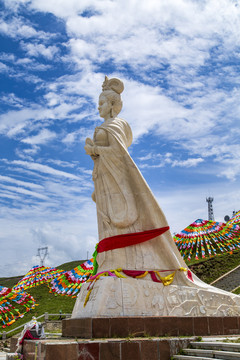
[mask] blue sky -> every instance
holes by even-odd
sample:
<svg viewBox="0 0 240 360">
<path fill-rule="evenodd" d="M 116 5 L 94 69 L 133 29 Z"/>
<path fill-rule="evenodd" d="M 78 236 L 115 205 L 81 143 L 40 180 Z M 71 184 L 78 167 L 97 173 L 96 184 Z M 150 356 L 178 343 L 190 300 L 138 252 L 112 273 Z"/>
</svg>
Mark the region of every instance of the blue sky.
<svg viewBox="0 0 240 360">
<path fill-rule="evenodd" d="M 122 78 L 125 86 L 121 116 L 129 122 L 133 130 L 134 140 L 129 151 L 152 189 L 166 215 L 173 233 L 180 231 L 198 218 L 207 219 L 206 196 L 213 196 L 215 220 L 222 221 L 225 215 L 240 209 L 240 191 L 239 187 L 240 169 L 239 121 L 240 115 L 240 4 L 234 0 L 43 0 L 0 0 L 1 19 L 0 24 L 0 139 L 1 143 L 0 162 L 0 276 L 11 276 L 25 273 L 40 261 L 36 256 L 38 247 L 49 246 L 49 256 L 45 265 L 55 266 L 64 262 L 84 258 L 93 251 L 97 240 L 96 210 L 91 198 L 93 187 L 91 176 L 93 164 L 89 156 L 85 155 L 84 146 L 85 137 L 92 136 L 95 127 L 101 123 L 97 110 L 98 98 L 105 75 Z"/>
</svg>

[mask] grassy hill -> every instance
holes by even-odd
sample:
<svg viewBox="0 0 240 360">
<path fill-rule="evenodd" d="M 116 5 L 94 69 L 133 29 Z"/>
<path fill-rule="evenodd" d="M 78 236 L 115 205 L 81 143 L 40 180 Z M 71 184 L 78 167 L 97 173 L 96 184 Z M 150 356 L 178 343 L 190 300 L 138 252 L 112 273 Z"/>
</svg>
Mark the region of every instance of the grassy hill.
<svg viewBox="0 0 240 360">
<path fill-rule="evenodd" d="M 25 275 L 25 274 L 21 276 L 9 277 L 11 278 L 4 277 L 0 278 L 0 286 L 11 288 L 19 282 Z M 74 269 L 76 267 L 81 264 L 85 262 L 87 260 L 75 260 L 77 261 L 73 261 L 65 263 L 56 267 L 57 269 L 61 269 L 67 271 Z"/>
<path fill-rule="evenodd" d="M 7 287 L 7 288 L 11 288 L 15 285 L 22 279 L 24 275 L 20 276 L 17 276 L 8 278 L 4 277 L 0 278 L 0 286 Z"/>
<path fill-rule="evenodd" d="M 78 260 L 65 263 L 56 267 L 57 269 L 61 269 L 67 271 L 71 270 L 78 266 L 88 260 L 86 259 L 84 260 Z"/>
</svg>

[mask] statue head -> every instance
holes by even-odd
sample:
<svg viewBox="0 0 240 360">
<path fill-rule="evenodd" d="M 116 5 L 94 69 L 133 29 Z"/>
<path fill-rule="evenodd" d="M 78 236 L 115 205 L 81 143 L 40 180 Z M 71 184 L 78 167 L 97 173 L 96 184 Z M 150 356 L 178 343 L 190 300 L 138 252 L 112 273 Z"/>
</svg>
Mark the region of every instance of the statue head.
<svg viewBox="0 0 240 360">
<path fill-rule="evenodd" d="M 122 103 L 120 94 L 121 94 L 124 89 L 124 86 L 122 81 L 116 78 L 109 79 L 105 75 L 105 79 L 102 85 L 102 93 L 100 94 L 99 101 L 99 108 L 100 116 L 104 118 L 108 117 L 111 118 L 115 118 L 120 112 L 122 108 Z"/>
</svg>

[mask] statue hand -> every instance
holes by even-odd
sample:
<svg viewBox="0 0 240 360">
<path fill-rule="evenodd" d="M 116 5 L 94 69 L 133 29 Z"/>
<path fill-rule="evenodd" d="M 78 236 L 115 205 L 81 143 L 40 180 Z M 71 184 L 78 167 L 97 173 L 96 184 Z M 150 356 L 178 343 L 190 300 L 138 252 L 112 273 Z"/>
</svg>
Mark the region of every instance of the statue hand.
<svg viewBox="0 0 240 360">
<path fill-rule="evenodd" d="M 86 154 L 90 155 L 94 155 L 93 150 L 93 146 L 88 144 L 87 142 L 85 146 L 84 147 L 84 148 L 86 152 Z"/>
<path fill-rule="evenodd" d="M 85 143 L 87 145 L 94 146 L 93 140 L 90 138 L 86 138 Z"/>
</svg>

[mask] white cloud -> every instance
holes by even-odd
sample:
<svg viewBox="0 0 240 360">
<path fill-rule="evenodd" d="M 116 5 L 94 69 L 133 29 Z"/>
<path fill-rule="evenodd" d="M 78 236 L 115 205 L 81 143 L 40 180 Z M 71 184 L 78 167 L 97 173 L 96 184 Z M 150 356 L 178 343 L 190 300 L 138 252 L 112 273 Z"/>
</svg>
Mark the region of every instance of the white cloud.
<svg viewBox="0 0 240 360">
<path fill-rule="evenodd" d="M 77 142 L 85 142 L 85 140 L 87 137 L 91 137 L 93 134 L 91 129 L 85 128 L 83 127 L 73 132 L 68 133 L 62 140 L 63 143 L 67 145 L 73 144 Z"/>
<path fill-rule="evenodd" d="M 53 168 L 46 165 L 41 164 L 32 162 L 28 162 L 20 160 L 13 160 L 12 163 L 14 165 L 18 165 L 23 167 L 29 169 L 42 173 L 50 174 L 54 176 L 66 178 L 74 180 L 80 180 L 81 178 L 73 174 L 61 171 Z"/>
<path fill-rule="evenodd" d="M 3 95 L 0 100 L 3 103 L 9 105 L 11 105 L 17 108 L 22 108 L 24 103 L 24 100 L 17 96 L 13 93 L 8 93 L 10 94 Z"/>
<path fill-rule="evenodd" d="M 24 129 L 26 125 L 23 121 L 23 123 L 20 123 L 15 126 L 14 126 L 11 128 L 10 129 L 6 134 L 10 138 L 15 136 L 16 135 L 20 134 L 24 132 Z"/>
<path fill-rule="evenodd" d="M 80 59 L 84 58 L 89 57 L 92 59 L 96 59 L 98 54 L 97 51 L 97 46 L 93 44 L 90 43 L 90 44 L 86 41 L 82 39 L 70 39 L 69 44 L 69 46 L 72 50 L 72 54 Z"/>
<path fill-rule="evenodd" d="M 123 95 L 123 107 L 122 116 L 128 120 L 132 126 L 134 137 L 137 138 L 151 130 L 157 125 L 159 131 L 165 134 L 173 131 L 173 124 L 169 124 L 170 121 L 176 123 L 177 118 L 181 117 L 186 117 L 189 111 L 177 103 L 166 96 L 160 88 L 154 87 L 147 85 L 140 84 L 134 81 L 125 81 L 125 89 Z"/>
<path fill-rule="evenodd" d="M 140 136 L 154 129 L 159 134 L 173 140 L 198 137 L 203 136 L 213 129 L 215 124 L 214 119 L 214 114 L 211 109 L 203 108 L 200 113 L 198 106 L 190 110 L 176 100 L 174 100 L 164 94 L 163 90 L 159 88 L 141 84 L 134 81 L 125 81 L 125 92 L 123 95 L 123 109 L 122 113 L 124 118 L 128 119 L 133 129 L 134 137 L 138 138 Z"/>
<path fill-rule="evenodd" d="M 51 218 L 43 220 L 34 221 L 34 216 L 29 213 L 24 213 L 25 217 L 25 221 L 15 218 L 15 225 L 14 230 L 11 225 L 12 220 L 7 218 L 0 219 L 0 223 L 2 231 L 12 241 L 3 249 L 2 254 L 6 259 L 12 259 L 6 264 L 0 263 L 0 270 L 1 276 L 5 276 L 24 275 L 33 266 L 39 264 L 39 258 L 37 261 L 36 256 L 38 247 L 48 246 L 49 255 L 45 263 L 46 266 L 57 266 L 64 262 L 75 260 L 86 259 L 87 251 L 91 257 L 97 242 L 96 233 L 97 233 L 96 224 L 92 219 L 93 207 L 88 205 L 83 211 L 86 215 L 80 217 L 79 214 L 70 218 L 66 215 L 54 220 Z M 0 242 L 4 241 L 2 235 L 0 235 Z M 24 243 L 24 251 L 21 249 Z M 34 215 L 39 215 L 34 212 Z"/>
<path fill-rule="evenodd" d="M 47 105 L 51 107 L 54 106 L 58 105 L 62 102 L 61 95 L 57 93 L 52 92 L 48 92 L 48 93 L 44 95 L 44 97 L 47 101 Z"/>
<path fill-rule="evenodd" d="M 13 192 L 14 193 L 19 193 L 21 194 L 30 196 L 38 198 L 39 199 L 46 200 L 49 198 L 45 195 L 41 194 L 34 191 L 28 190 L 24 188 L 14 186 L 0 185 L 2 189 Z"/>
<path fill-rule="evenodd" d="M 234 154 L 231 158 L 225 159 L 221 161 L 222 167 L 218 175 L 219 176 L 225 177 L 230 180 L 233 181 L 235 181 L 240 175 L 240 154 L 238 153 L 239 154 Z"/>
<path fill-rule="evenodd" d="M 198 165 L 198 164 L 203 162 L 205 160 L 201 158 L 188 158 L 190 159 L 179 161 L 180 160 L 176 160 L 172 161 L 172 167 L 194 167 Z"/>
<path fill-rule="evenodd" d="M 45 64 L 39 63 L 32 58 L 28 58 L 24 57 L 25 58 L 19 58 L 15 63 L 15 65 L 20 65 L 18 66 L 24 67 L 22 68 L 26 70 L 39 71 L 44 71 L 49 70 L 52 66 L 48 64 Z M 31 55 L 30 52 L 29 55 Z"/>
<path fill-rule="evenodd" d="M 22 126 L 26 126 L 27 125 L 29 120 L 36 120 L 43 119 L 49 117 L 51 117 L 51 112 L 43 111 L 45 110 L 39 107 L 37 107 L 32 109 L 30 108 L 24 108 L 20 110 L 11 110 L 1 115 L 0 116 L 0 133 L 5 133 L 9 131 L 10 129 L 15 128 L 20 122 L 20 129 L 22 129 Z"/>
<path fill-rule="evenodd" d="M 3 73 L 8 71 L 8 66 L 1 62 L 0 63 L 0 73 Z"/>
<path fill-rule="evenodd" d="M 66 2 L 65 0 L 42 0 L 40 3 L 38 0 L 34 0 L 30 2 L 32 9 L 37 9 L 44 12 L 50 12 L 54 14 L 58 17 L 66 18 L 75 14 L 83 11 L 92 7 L 93 6 L 97 3 L 95 0 L 91 0 L 89 1 L 83 0 L 80 2 L 77 0 L 70 0 Z M 24 1 L 26 0 L 22 0 L 20 1 Z"/>
<path fill-rule="evenodd" d="M 0 177 L 1 188 L 4 190 L 4 194 L 0 190 L 0 200 L 2 195 L 9 199 L 15 200 L 10 212 L 7 206 L 3 204 L 0 208 L 0 223 L 1 229 L 0 242 L 7 238 L 10 240 L 8 246 L 3 250 L 2 255 L 7 258 L 11 257 L 11 261 L 13 265 L 5 267 L 5 262 L 0 264 L 0 271 L 2 276 L 9 276 L 19 274 L 23 274 L 29 270 L 33 265 L 37 265 L 35 255 L 39 246 L 45 245 L 49 246 L 49 257 L 45 265 L 54 266 L 60 265 L 63 262 L 86 258 L 87 250 L 91 256 L 97 241 L 96 236 L 97 233 L 95 211 L 95 205 L 89 196 L 84 195 L 92 186 L 90 179 L 90 175 L 85 173 L 79 182 L 80 177 L 72 177 L 69 173 L 58 171 L 52 168 L 38 164 L 31 166 L 25 162 L 15 161 L 13 166 L 23 166 L 31 168 L 33 172 L 28 174 L 28 178 L 34 178 L 34 173 L 38 174 L 39 169 L 44 176 L 38 178 L 39 184 L 27 182 L 13 178 L 7 177 Z M 18 167 L 18 175 L 20 178 L 24 176 L 24 170 Z M 66 166 L 71 167 L 71 164 L 57 163 L 58 166 Z M 4 185 L 11 183 L 17 186 Z M 11 225 L 14 220 L 14 227 Z M 33 190 L 27 190 L 28 187 Z M 31 201 L 27 200 L 31 197 Z M 18 264 L 17 268 L 14 264 Z M 21 257 L 21 264 L 19 261 Z"/>
<path fill-rule="evenodd" d="M 71 162 L 59 160 L 60 159 L 48 159 L 48 162 L 62 167 L 64 168 L 66 167 L 73 168 L 77 165 L 76 164 Z"/>
<path fill-rule="evenodd" d="M 35 183 L 31 183 L 26 181 L 22 181 L 14 178 L 12 178 L 8 176 L 4 176 L 0 175 L 0 182 L 13 183 L 19 186 L 27 187 L 35 189 L 42 189 L 44 188 L 40 185 Z"/>
<path fill-rule="evenodd" d="M 174 158 L 174 155 L 171 153 L 159 154 L 161 153 L 149 153 L 145 156 L 139 157 L 138 159 L 140 162 L 139 166 L 141 169 L 160 168 L 165 166 L 178 167 L 184 167 L 186 168 L 195 167 L 199 164 L 203 162 L 205 160 L 202 158 L 189 158 L 184 160 L 180 160 L 178 154 L 176 154 L 177 158 Z"/>
<path fill-rule="evenodd" d="M 43 31 L 37 31 L 32 25 L 29 20 L 24 19 L 19 16 L 13 16 L 13 17 L 5 21 L 2 18 L 0 21 L 0 33 L 4 34 L 6 36 L 13 37 L 11 38 L 17 39 L 21 38 L 22 39 L 38 38 L 44 40 L 49 40 L 52 36 L 53 38 L 54 34 L 47 33 Z M 2 14 L 4 15 L 4 10 Z M 8 5 L 10 4 L 5 4 Z"/>
<path fill-rule="evenodd" d="M 17 148 L 15 151 L 16 155 L 20 158 L 26 160 L 32 161 L 34 160 L 33 157 L 35 155 L 40 151 L 40 147 L 36 145 L 31 145 L 31 147 L 29 148 L 21 149 L 21 150 Z"/>
<path fill-rule="evenodd" d="M 152 62 L 148 60 L 148 56 L 152 58 L 154 63 L 164 63 L 168 62 L 173 66 L 195 66 L 203 65 L 210 55 L 209 50 L 215 45 L 230 46 L 223 42 L 226 38 L 228 43 L 235 45 L 239 27 L 239 11 L 231 1 L 224 0 L 220 3 L 213 0 L 203 3 L 180 0 L 176 1 L 148 1 L 146 5 L 145 1 L 130 1 L 115 2 L 103 1 L 99 4 L 95 2 L 94 7 L 96 15 L 89 17 L 76 16 L 77 9 L 68 15 L 62 15 L 66 20 L 67 29 L 72 37 L 79 38 L 69 43 L 75 55 L 80 44 L 84 52 L 93 59 L 97 56 L 103 61 L 110 57 L 118 64 L 125 62 L 146 67 L 148 63 L 152 66 Z M 173 29 L 165 35 L 167 29 Z M 232 27 L 232 20 L 236 27 Z M 56 12 L 52 7 L 51 11 Z M 117 39 L 117 46 L 114 40 Z"/>
<path fill-rule="evenodd" d="M 54 45 L 50 46 L 46 46 L 42 44 L 37 44 L 27 43 L 21 42 L 21 45 L 22 49 L 26 51 L 28 55 L 28 56 L 39 57 L 37 56 L 42 56 L 48 59 L 48 60 L 52 60 L 57 54 L 59 52 L 58 48 Z"/>
<path fill-rule="evenodd" d="M 52 140 L 56 138 L 56 133 L 48 130 L 49 129 L 42 129 L 37 135 L 25 138 L 26 139 L 20 140 L 24 143 L 32 145 L 36 145 L 45 144 Z"/>
<path fill-rule="evenodd" d="M 85 117 L 86 113 L 82 114 L 80 110 L 83 104 L 83 100 L 75 101 L 72 98 L 72 102 L 64 102 L 54 107 L 48 107 L 40 106 L 36 104 L 31 104 L 31 106 L 26 107 L 19 110 L 11 110 L 7 112 L 0 115 L 0 133 L 4 134 L 10 137 L 22 132 L 25 128 L 26 134 L 29 128 L 31 131 L 43 126 L 45 120 L 47 120 L 49 126 L 50 121 L 58 120 L 62 120 L 73 121 L 78 121 Z M 75 112 L 79 109 L 79 113 Z M 31 126 L 29 125 L 31 121 Z M 44 130 L 43 133 L 44 136 Z"/>
<path fill-rule="evenodd" d="M 29 38 L 31 37 L 35 37 L 37 34 L 36 30 L 29 26 L 22 23 L 20 19 L 15 17 L 13 20 L 6 22 L 3 21 L 3 19 L 0 23 L 0 32 L 4 34 L 12 37 L 16 37 L 17 36 Z"/>
<path fill-rule="evenodd" d="M 1 60 L 9 62 L 13 62 L 15 59 L 15 55 L 13 54 L 2 52 L 1 51 L 0 58 Z"/>
</svg>

